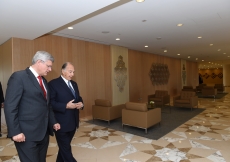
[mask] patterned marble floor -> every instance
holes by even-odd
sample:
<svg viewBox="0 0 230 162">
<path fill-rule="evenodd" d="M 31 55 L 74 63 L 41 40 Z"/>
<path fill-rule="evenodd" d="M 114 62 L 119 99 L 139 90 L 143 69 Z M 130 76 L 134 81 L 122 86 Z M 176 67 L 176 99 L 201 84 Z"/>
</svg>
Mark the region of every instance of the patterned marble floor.
<svg viewBox="0 0 230 162">
<path fill-rule="evenodd" d="M 229 152 L 230 148 L 230 93 L 221 99 L 199 99 L 199 108 L 206 108 L 206 110 L 158 140 L 153 140 L 114 130 L 86 123 L 85 119 L 81 119 L 80 128 L 76 133 L 72 143 L 72 151 L 78 162 L 230 162 L 230 156 Z M 15 147 L 12 141 L 6 138 L 6 126 L 2 124 L 3 137 L 0 138 L 0 162 L 19 162 L 19 161 Z M 55 162 L 58 149 L 54 136 L 50 138 L 50 143 L 47 155 L 47 162 Z"/>
</svg>

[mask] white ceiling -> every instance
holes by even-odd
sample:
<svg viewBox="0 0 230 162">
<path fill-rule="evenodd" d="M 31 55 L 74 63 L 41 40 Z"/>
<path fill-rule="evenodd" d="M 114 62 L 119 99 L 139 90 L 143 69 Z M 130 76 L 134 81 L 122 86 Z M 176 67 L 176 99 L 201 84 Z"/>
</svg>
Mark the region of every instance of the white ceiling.
<svg viewBox="0 0 230 162">
<path fill-rule="evenodd" d="M 197 62 L 201 64 L 208 63 L 211 65 L 219 66 L 224 63 L 230 62 L 230 32 L 230 0 L 146 0 L 142 3 L 138 3 L 134 0 L 65 0 L 41 0 L 37 1 L 25 0 L 15 1 L 17 0 L 0 0 L 0 45 L 12 37 L 16 37 L 28 39 L 34 39 L 48 33 L 61 36 L 105 44 L 110 44 L 127 47 L 127 48 L 145 52 L 194 61 L 198 58 Z M 73 26 L 73 31 L 65 28 L 69 26 Z M 181 28 L 176 25 L 180 23 L 184 24 Z M 116 41 L 115 38 L 120 38 L 120 41 Z M 203 36 L 199 40 L 197 36 Z M 148 44 L 148 48 L 143 47 Z M 158 36 L 162 39 L 157 40 Z M 167 53 L 163 52 L 166 48 Z M 187 56 L 191 56 L 190 60 Z"/>
</svg>

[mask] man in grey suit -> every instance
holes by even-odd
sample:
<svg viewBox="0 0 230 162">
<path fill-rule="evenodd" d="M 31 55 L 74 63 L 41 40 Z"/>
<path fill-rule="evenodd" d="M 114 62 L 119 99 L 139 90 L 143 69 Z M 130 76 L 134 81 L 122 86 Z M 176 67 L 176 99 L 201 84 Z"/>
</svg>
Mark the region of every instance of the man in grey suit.
<svg viewBox="0 0 230 162">
<path fill-rule="evenodd" d="M 7 87 L 4 105 L 5 116 L 7 125 L 8 133 L 8 137 L 12 138 L 14 142 L 21 162 L 45 162 L 49 141 L 49 135 L 53 135 L 53 129 L 58 130 L 60 129 L 60 124 L 58 124 L 54 116 L 54 114 L 49 102 L 49 89 L 46 80 L 42 76 L 48 75 L 46 74 L 51 71 L 52 64 L 54 59 L 48 52 L 42 51 L 38 51 L 34 56 L 32 60 L 32 65 L 24 70 L 13 73 L 9 79 Z"/>
</svg>

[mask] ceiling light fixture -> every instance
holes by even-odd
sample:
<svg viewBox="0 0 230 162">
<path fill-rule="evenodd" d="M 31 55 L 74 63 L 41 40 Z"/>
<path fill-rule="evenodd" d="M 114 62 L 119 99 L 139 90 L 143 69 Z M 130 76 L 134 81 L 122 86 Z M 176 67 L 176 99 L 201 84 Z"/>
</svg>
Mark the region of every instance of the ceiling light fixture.
<svg viewBox="0 0 230 162">
<path fill-rule="evenodd" d="M 221 49 L 216 50 L 219 51 L 221 51 Z"/>
<path fill-rule="evenodd" d="M 179 54 L 178 54 L 176 55 L 181 55 Z"/>
<path fill-rule="evenodd" d="M 202 61 L 204 61 L 203 59 Z"/>
<path fill-rule="evenodd" d="M 73 29 L 73 27 L 68 27 L 68 29 Z"/>
<path fill-rule="evenodd" d="M 227 54 L 225 53 L 224 53 L 222 54 Z"/>
<path fill-rule="evenodd" d="M 137 0 L 135 1 L 139 3 L 140 2 L 144 2 L 146 0 Z"/>
<path fill-rule="evenodd" d="M 198 58 L 195 59 L 198 60 Z"/>
<path fill-rule="evenodd" d="M 190 58 L 190 56 L 187 57 Z"/>
<path fill-rule="evenodd" d="M 120 40 L 120 38 L 116 38 L 116 40 Z"/>
<path fill-rule="evenodd" d="M 144 47 L 149 47 L 147 45 Z"/>
<path fill-rule="evenodd" d="M 164 50 L 164 52 L 167 52 L 167 50 Z"/>
<path fill-rule="evenodd" d="M 213 44 L 210 44 L 210 46 L 213 46 Z"/>
<path fill-rule="evenodd" d="M 199 36 L 197 37 L 200 39 L 203 37 Z"/>
<path fill-rule="evenodd" d="M 183 24 L 177 24 L 178 28 L 179 27 L 183 26 Z"/>
</svg>

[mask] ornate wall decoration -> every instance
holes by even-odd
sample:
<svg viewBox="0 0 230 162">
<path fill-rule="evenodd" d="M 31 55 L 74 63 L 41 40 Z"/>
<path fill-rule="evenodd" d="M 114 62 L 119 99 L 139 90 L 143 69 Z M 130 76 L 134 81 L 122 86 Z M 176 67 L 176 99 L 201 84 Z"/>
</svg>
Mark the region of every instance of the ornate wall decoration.
<svg viewBox="0 0 230 162">
<path fill-rule="evenodd" d="M 124 63 L 123 58 L 121 55 L 118 57 L 118 61 L 116 63 L 116 67 L 114 69 L 115 74 L 115 78 L 114 78 L 116 82 L 118 87 L 119 87 L 119 91 L 122 92 L 124 90 L 125 82 L 127 79 L 127 68 L 125 66 L 125 61 Z"/>
<path fill-rule="evenodd" d="M 187 85 L 187 75 L 186 64 L 186 60 L 181 60 L 181 75 L 182 83 L 182 87 Z"/>
<path fill-rule="evenodd" d="M 152 83 L 154 85 L 163 85 L 168 83 L 168 81 L 170 74 L 168 69 L 168 65 L 164 64 L 157 63 L 153 63 L 150 69 L 149 75 Z"/>
</svg>

